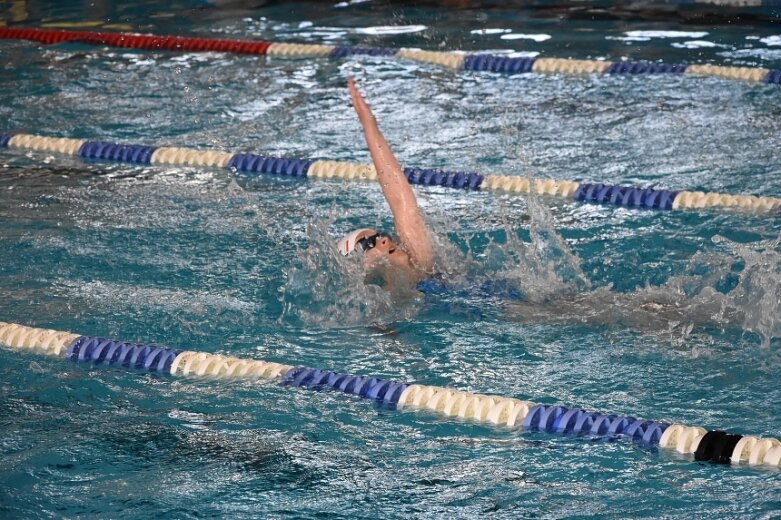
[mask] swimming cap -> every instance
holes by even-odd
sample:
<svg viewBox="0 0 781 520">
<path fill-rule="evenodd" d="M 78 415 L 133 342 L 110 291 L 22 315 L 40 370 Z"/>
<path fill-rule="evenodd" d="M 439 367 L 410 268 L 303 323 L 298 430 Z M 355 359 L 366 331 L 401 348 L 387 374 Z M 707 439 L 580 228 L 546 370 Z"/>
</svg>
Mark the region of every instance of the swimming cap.
<svg viewBox="0 0 781 520">
<path fill-rule="evenodd" d="M 340 253 L 345 256 L 349 255 L 355 248 L 358 241 L 365 237 L 377 234 L 377 231 L 369 228 L 362 228 L 353 231 L 340 239 L 337 243 Z"/>
</svg>

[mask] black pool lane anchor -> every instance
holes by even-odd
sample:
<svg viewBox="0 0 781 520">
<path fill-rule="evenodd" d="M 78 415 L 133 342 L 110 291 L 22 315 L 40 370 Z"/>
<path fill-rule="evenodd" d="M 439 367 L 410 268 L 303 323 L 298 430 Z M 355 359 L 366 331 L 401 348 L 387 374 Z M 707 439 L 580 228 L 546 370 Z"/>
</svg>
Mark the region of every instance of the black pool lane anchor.
<svg viewBox="0 0 781 520">
<path fill-rule="evenodd" d="M 736 446 L 743 436 L 735 434 L 731 434 L 718 430 L 714 430 L 706 433 L 702 438 L 694 454 L 695 461 L 708 461 L 720 464 L 730 464 L 733 452 Z"/>
</svg>

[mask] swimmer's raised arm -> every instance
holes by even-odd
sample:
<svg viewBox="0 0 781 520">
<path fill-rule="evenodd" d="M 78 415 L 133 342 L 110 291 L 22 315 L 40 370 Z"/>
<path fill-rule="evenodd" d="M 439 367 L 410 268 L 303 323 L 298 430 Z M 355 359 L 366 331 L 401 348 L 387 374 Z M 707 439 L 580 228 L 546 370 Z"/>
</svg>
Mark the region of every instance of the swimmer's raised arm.
<svg viewBox="0 0 781 520">
<path fill-rule="evenodd" d="M 365 138 L 375 166 L 382 191 L 391 209 L 397 234 L 402 245 L 417 268 L 431 273 L 433 266 L 433 253 L 426 226 L 419 209 L 413 190 L 388 144 L 378 127 L 373 114 L 357 89 L 352 77 L 348 77 L 348 85 L 352 102 L 363 128 Z"/>
</svg>

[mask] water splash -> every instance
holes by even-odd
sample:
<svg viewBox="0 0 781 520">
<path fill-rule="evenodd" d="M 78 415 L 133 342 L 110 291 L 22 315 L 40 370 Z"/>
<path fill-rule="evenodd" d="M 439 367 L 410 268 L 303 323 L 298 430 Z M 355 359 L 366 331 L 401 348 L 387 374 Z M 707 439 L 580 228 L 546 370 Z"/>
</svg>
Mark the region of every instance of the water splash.
<svg viewBox="0 0 781 520">
<path fill-rule="evenodd" d="M 745 264 L 739 276 L 739 281 L 735 288 L 727 294 L 727 305 L 742 310 L 742 329 L 759 334 L 763 347 L 769 347 L 772 339 L 781 337 L 781 237 L 771 240 L 760 241 L 750 244 L 740 244 L 717 235 L 713 239 L 714 243 L 723 244 L 730 248 Z"/>
<path fill-rule="evenodd" d="M 666 283 L 660 286 L 648 286 L 623 296 L 618 294 L 613 297 L 613 307 L 631 312 L 638 307 L 651 315 L 646 317 L 645 327 L 661 320 L 667 320 L 668 331 L 679 330 L 686 336 L 695 327 L 703 328 L 718 327 L 722 333 L 729 329 L 737 329 L 757 334 L 763 347 L 769 347 L 773 339 L 781 336 L 781 255 L 778 251 L 780 239 L 760 241 L 749 244 L 741 244 L 717 235 L 712 238 L 713 243 L 725 245 L 731 255 L 716 253 L 698 253 L 691 258 L 686 274 L 670 278 Z"/>
<path fill-rule="evenodd" d="M 741 245 L 716 235 L 712 240 L 728 252 L 702 252 L 693 256 L 685 272 L 660 285 L 647 285 L 628 292 L 614 292 L 611 286 L 595 288 L 581 268 L 581 260 L 556 230 L 551 212 L 534 194 L 526 199 L 530 221 L 528 241 L 524 241 L 504 213 L 501 221 L 506 240 L 490 238 L 484 247 L 472 245 L 469 240 L 459 244 L 448 238 L 450 221 L 430 214 L 431 237 L 437 256 L 435 264 L 447 288 L 432 299 L 418 294 L 399 296 L 367 281 L 359 256 L 343 257 L 334 246 L 334 233 L 330 232 L 337 213 L 334 208 L 329 219 L 309 225 L 307 229 L 308 246 L 296 253 L 296 261 L 286 274 L 287 280 L 282 289 L 283 319 L 326 327 L 384 324 L 410 318 L 426 307 L 437 306 L 436 297 L 450 304 L 460 301 L 470 306 L 493 308 L 498 299 L 506 313 L 504 319 L 538 322 L 578 323 L 624 327 L 667 337 L 673 345 L 684 346 L 693 332 L 723 333 L 737 330 L 756 334 L 765 348 L 781 335 L 781 255 L 778 250 L 781 239 Z"/>
<path fill-rule="evenodd" d="M 736 243 L 718 235 L 712 238 L 714 243 L 725 245 L 733 255 L 717 253 L 699 253 L 693 256 L 684 275 L 672 277 L 662 285 L 648 285 L 626 293 L 612 291 L 610 286 L 574 293 L 561 293 L 543 302 L 530 300 L 508 304 L 508 311 L 513 318 L 529 322 L 583 323 L 593 325 L 624 326 L 669 337 L 674 345 L 683 346 L 693 330 L 717 330 L 722 333 L 734 329 L 757 334 L 763 347 L 769 347 L 773 339 L 781 337 L 781 256 L 778 250 L 781 239 L 744 244 Z"/>
<path fill-rule="evenodd" d="M 381 324 L 408 318 L 415 314 L 415 299 L 399 298 L 377 285 L 365 282 L 365 274 L 359 255 L 344 257 L 338 252 L 333 234 L 328 231 L 334 218 L 307 225 L 308 247 L 297 251 L 295 264 L 286 272 L 287 280 L 282 289 L 283 312 L 282 319 L 295 322 L 299 321 L 306 325 L 316 325 L 324 327 L 338 327 L 371 324 Z"/>
<path fill-rule="evenodd" d="M 561 236 L 556 232 L 552 215 L 534 192 L 534 182 L 527 200 L 527 206 L 530 219 L 530 244 L 524 244 L 515 233 L 508 233 L 508 241 L 512 249 L 520 253 L 519 262 L 512 265 L 508 274 L 518 281 L 522 292 L 527 300 L 534 302 L 542 302 L 558 295 L 582 291 L 590 289 L 591 283 L 581 268 L 581 260 L 570 249 Z"/>
<path fill-rule="evenodd" d="M 495 296 L 508 295 L 522 295 L 525 302 L 542 303 L 558 296 L 589 290 L 592 284 L 581 269 L 581 261 L 572 251 L 555 229 L 551 212 L 532 194 L 526 201 L 530 220 L 530 242 L 526 242 L 519 237 L 518 231 L 508 222 L 507 215 L 509 211 L 502 211 L 501 226 L 507 239 L 502 243 L 491 237 L 484 250 L 476 249 L 467 241 L 465 254 L 444 238 L 444 232 L 433 237 L 439 255 L 437 261 L 439 272 L 445 273 L 450 287 L 466 292 L 477 287 L 484 287 L 483 293 L 493 292 Z"/>
</svg>

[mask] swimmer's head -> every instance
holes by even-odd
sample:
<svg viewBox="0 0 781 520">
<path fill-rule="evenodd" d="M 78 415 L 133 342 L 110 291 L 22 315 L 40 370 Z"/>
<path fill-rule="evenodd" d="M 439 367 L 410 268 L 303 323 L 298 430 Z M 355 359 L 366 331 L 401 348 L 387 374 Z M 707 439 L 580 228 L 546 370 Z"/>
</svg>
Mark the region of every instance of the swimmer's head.
<svg viewBox="0 0 781 520">
<path fill-rule="evenodd" d="M 410 267 L 410 260 L 408 254 L 396 245 L 388 234 L 367 228 L 363 228 L 353 231 L 338 241 L 339 252 L 346 256 L 357 250 L 363 253 L 363 263 L 365 268 L 373 268 L 384 259 L 393 266 L 402 267 Z"/>
<path fill-rule="evenodd" d="M 365 247 L 368 243 L 368 237 L 373 236 L 377 236 L 381 233 L 369 228 L 360 228 L 349 233 L 340 239 L 337 244 L 339 250 L 342 255 L 347 256 L 351 254 L 357 247 L 359 251 L 365 251 Z M 376 240 L 372 245 L 373 248 L 376 244 Z"/>
</svg>

